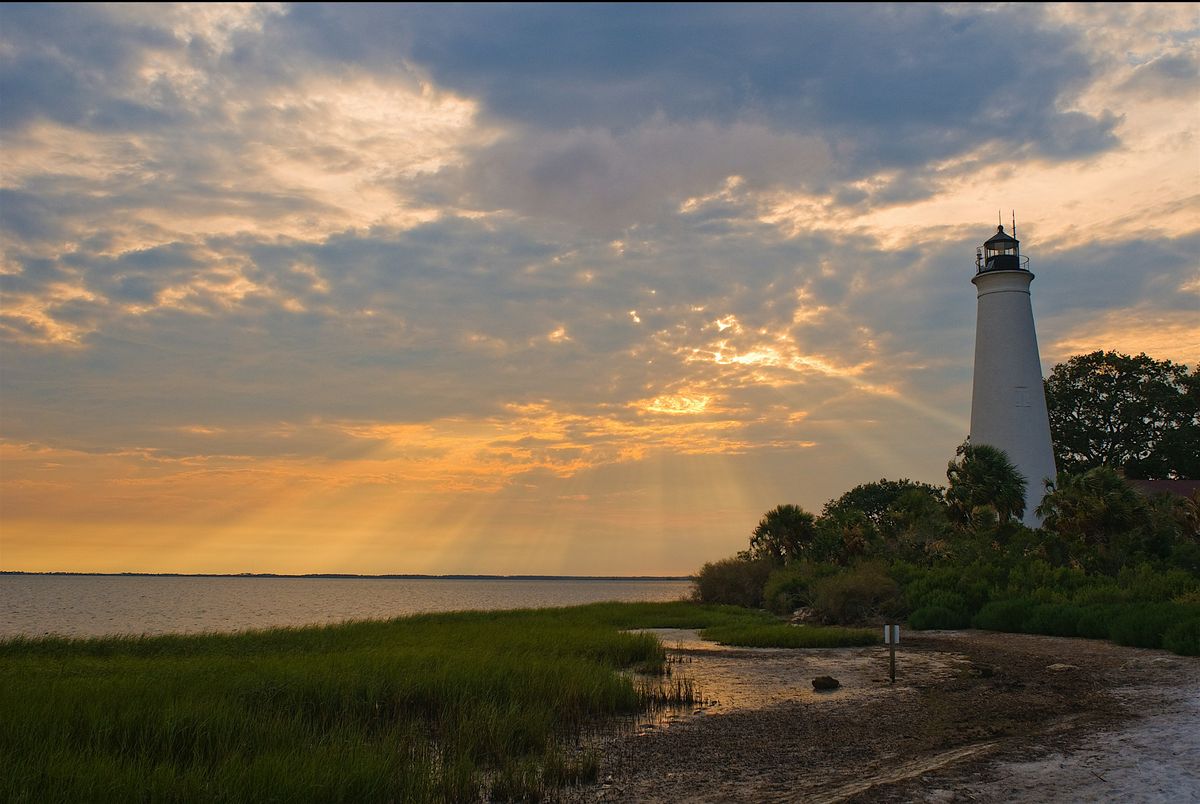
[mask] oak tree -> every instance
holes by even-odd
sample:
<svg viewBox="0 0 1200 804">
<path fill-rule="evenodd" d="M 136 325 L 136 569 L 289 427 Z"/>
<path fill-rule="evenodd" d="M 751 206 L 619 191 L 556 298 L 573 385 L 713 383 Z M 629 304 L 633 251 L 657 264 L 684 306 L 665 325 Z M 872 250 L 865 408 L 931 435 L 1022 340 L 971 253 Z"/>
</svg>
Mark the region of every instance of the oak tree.
<svg viewBox="0 0 1200 804">
<path fill-rule="evenodd" d="M 1097 352 L 1075 356 L 1055 367 L 1044 385 L 1058 472 L 1079 473 L 1098 466 L 1122 470 L 1128 477 L 1148 479 L 1200 477 L 1200 370 L 1190 373 L 1185 365 L 1155 360 L 1142 353 L 1133 357 L 1115 352 Z"/>
</svg>

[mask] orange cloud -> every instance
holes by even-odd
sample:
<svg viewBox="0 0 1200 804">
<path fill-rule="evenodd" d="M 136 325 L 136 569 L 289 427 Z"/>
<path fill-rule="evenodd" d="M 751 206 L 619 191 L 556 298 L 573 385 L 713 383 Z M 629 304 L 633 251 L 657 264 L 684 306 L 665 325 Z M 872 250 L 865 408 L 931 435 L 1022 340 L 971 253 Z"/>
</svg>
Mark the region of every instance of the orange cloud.
<svg viewBox="0 0 1200 804">
<path fill-rule="evenodd" d="M 1116 351 L 1129 354 L 1145 353 L 1156 359 L 1180 362 L 1192 367 L 1200 366 L 1200 325 L 1194 312 L 1118 310 L 1101 314 L 1094 319 L 1075 326 L 1049 343 L 1043 353 L 1043 360 L 1059 363 L 1071 356 L 1096 351 Z"/>
</svg>

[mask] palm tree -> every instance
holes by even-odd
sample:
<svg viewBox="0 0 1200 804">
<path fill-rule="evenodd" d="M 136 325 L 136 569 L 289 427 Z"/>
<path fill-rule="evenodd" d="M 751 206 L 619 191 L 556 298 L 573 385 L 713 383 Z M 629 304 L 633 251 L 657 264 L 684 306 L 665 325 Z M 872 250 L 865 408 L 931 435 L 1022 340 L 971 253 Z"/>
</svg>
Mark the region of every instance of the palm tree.
<svg viewBox="0 0 1200 804">
<path fill-rule="evenodd" d="M 1068 539 L 1073 539 L 1085 544 L 1103 547 L 1138 527 L 1149 524 L 1147 502 L 1136 490 L 1111 468 L 1100 466 L 1079 474 L 1060 473 L 1055 483 L 1047 485 L 1047 493 L 1037 510 L 1045 527 Z"/>
<path fill-rule="evenodd" d="M 1153 532 L 1150 506 L 1145 498 L 1110 467 L 1100 466 L 1078 474 L 1060 473 L 1055 483 L 1047 483 L 1047 493 L 1036 512 L 1043 518 L 1043 526 L 1076 546 L 1072 551 L 1074 560 L 1087 568 L 1107 572 L 1115 572 L 1131 554 L 1147 549 L 1146 537 Z"/>
<path fill-rule="evenodd" d="M 956 449 L 956 459 L 950 462 L 947 469 L 948 487 L 946 498 L 952 518 L 962 526 L 972 526 L 994 520 L 1004 523 L 1024 516 L 1026 479 L 1011 462 L 1003 451 L 989 445 L 971 445 L 968 440 Z"/>
<path fill-rule="evenodd" d="M 817 535 L 816 521 L 814 516 L 797 505 L 785 504 L 778 506 L 765 514 L 753 532 L 750 542 L 749 556 L 756 558 L 768 558 L 777 563 L 785 563 L 801 557 Z"/>
</svg>

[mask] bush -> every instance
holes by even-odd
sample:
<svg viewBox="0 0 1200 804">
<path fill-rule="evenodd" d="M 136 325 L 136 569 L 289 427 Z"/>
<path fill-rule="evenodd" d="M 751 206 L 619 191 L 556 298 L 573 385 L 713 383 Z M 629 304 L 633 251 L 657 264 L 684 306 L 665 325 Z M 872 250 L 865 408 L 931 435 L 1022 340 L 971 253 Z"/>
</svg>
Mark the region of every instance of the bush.
<svg viewBox="0 0 1200 804">
<path fill-rule="evenodd" d="M 1200 605 L 1200 590 L 1194 591 L 1179 595 L 1173 598 L 1173 602 L 1180 604 L 1195 605 Z"/>
<path fill-rule="evenodd" d="M 975 616 L 972 621 L 973 627 L 981 629 L 1008 632 L 1021 632 L 1024 623 L 1038 604 L 1034 601 L 1027 598 L 1013 598 L 1005 600 L 994 601 L 985 605 Z"/>
<path fill-rule="evenodd" d="M 976 611 L 990 599 L 992 588 L 999 583 L 1003 584 L 1006 574 L 1001 568 L 976 561 L 966 565 L 958 564 L 941 566 L 914 572 L 908 569 L 908 565 L 895 564 L 891 573 L 900 579 L 904 587 L 906 601 L 912 610 L 930 606 L 940 606 L 969 613 Z"/>
<path fill-rule="evenodd" d="M 913 609 L 936 607 L 945 608 L 965 615 L 967 611 L 967 603 L 960 593 L 943 590 L 934 590 L 914 600 L 911 596 L 908 598 Z"/>
<path fill-rule="evenodd" d="M 861 622 L 879 615 L 894 615 L 904 610 L 899 585 L 877 564 L 863 564 L 835 576 L 822 579 L 812 584 L 813 606 L 821 617 L 828 622 L 843 624 Z"/>
<path fill-rule="evenodd" d="M 817 580 L 837 573 L 839 568 L 832 565 L 817 564 L 809 561 L 800 561 L 774 570 L 766 581 L 763 593 L 765 606 L 776 613 L 789 614 L 798 608 L 811 605 L 812 599 L 811 585 Z"/>
<path fill-rule="evenodd" d="M 1109 604 L 1098 604 L 1081 608 L 1079 617 L 1076 622 L 1076 631 L 1078 636 L 1093 639 L 1108 639 L 1115 614 L 1119 610 L 1120 606 Z"/>
<path fill-rule="evenodd" d="M 1028 615 L 1022 625 L 1022 631 L 1030 633 L 1057 636 L 1073 637 L 1077 635 L 1077 624 L 1083 610 L 1076 606 L 1053 603 L 1037 605 Z"/>
<path fill-rule="evenodd" d="M 1150 603 L 1125 607 L 1113 621 L 1110 631 L 1110 636 L 1113 641 L 1121 645 L 1152 648 L 1162 647 L 1164 634 L 1168 629 L 1186 619 L 1200 616 L 1200 607 L 1167 603 Z"/>
<path fill-rule="evenodd" d="M 1151 564 L 1143 563 L 1134 568 L 1121 569 L 1118 578 L 1120 585 L 1128 590 L 1131 600 L 1150 602 L 1169 600 L 1196 590 L 1200 588 L 1200 577 L 1180 568 L 1163 571 L 1155 570 Z"/>
<path fill-rule="evenodd" d="M 1200 543 L 1180 541 L 1175 544 L 1171 550 L 1169 561 L 1174 566 L 1200 576 Z"/>
<path fill-rule="evenodd" d="M 1113 583 L 1104 583 L 1079 591 L 1074 595 L 1073 600 L 1079 606 L 1088 607 L 1099 605 L 1107 605 L 1124 603 L 1128 601 L 1129 595 L 1127 591 L 1122 589 Z"/>
<path fill-rule="evenodd" d="M 1162 642 L 1163 648 L 1179 655 L 1192 656 L 1200 656 L 1200 617 L 1195 617 L 1184 621 L 1175 623 L 1167 628 L 1163 635 Z"/>
<path fill-rule="evenodd" d="M 1043 602 L 1066 602 L 1079 591 L 1097 586 L 1096 576 L 1090 576 L 1080 568 L 1054 567 L 1042 559 L 1035 559 L 1017 563 L 1011 569 L 1008 579 L 1009 592 L 1015 596 L 1036 596 Z"/>
<path fill-rule="evenodd" d="M 908 622 L 910 627 L 916 630 L 951 629 L 964 628 L 970 626 L 970 618 L 963 610 L 934 605 L 921 608 L 910 614 Z"/>
<path fill-rule="evenodd" d="M 703 603 L 720 603 L 755 608 L 762 606 L 764 584 L 775 566 L 772 562 L 764 559 L 746 560 L 738 557 L 705 564 L 693 579 L 695 599 Z"/>
</svg>

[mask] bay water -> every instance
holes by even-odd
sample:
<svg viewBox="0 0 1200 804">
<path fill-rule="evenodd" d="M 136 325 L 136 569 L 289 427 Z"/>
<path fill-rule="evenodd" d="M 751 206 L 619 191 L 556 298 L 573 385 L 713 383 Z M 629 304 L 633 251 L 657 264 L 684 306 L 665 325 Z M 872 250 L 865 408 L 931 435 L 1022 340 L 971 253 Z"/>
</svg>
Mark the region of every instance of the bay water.
<svg viewBox="0 0 1200 804">
<path fill-rule="evenodd" d="M 557 607 L 604 601 L 669 601 L 685 597 L 691 589 L 688 580 L 475 578 L 393 578 L 129 576 L 0 575 L 0 638 L 47 635 L 90 636 L 212 632 L 333 623 L 348 620 L 381 619 L 426 612 Z"/>
</svg>

